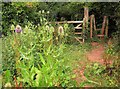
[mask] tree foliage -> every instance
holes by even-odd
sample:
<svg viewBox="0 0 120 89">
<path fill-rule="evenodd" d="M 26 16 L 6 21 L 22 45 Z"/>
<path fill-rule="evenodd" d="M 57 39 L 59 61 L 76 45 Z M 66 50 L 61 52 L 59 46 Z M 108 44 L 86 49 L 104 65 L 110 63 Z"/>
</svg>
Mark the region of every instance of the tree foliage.
<svg viewBox="0 0 120 89">
<path fill-rule="evenodd" d="M 98 27 L 101 27 L 101 24 L 103 20 L 103 16 L 105 15 L 109 17 L 109 29 L 110 34 L 115 31 L 116 31 L 120 28 L 119 26 L 120 20 L 119 20 L 120 15 L 119 13 L 120 11 L 119 6 L 120 8 L 120 3 L 106 2 L 102 3 L 104 2 L 93 3 L 95 2 L 62 2 L 11 2 L 5 3 L 6 2 L 2 3 L 2 23 L 3 31 L 5 34 L 9 31 L 8 28 L 12 24 L 19 24 L 23 26 L 29 21 L 34 23 L 35 24 L 41 23 L 40 22 L 40 12 L 44 10 L 46 13 L 47 11 L 49 12 L 46 16 L 46 17 L 49 21 L 54 20 L 82 20 L 84 15 L 84 6 L 87 6 L 89 9 L 89 15 L 94 14 L 96 19 L 96 23 L 98 24 Z"/>
</svg>

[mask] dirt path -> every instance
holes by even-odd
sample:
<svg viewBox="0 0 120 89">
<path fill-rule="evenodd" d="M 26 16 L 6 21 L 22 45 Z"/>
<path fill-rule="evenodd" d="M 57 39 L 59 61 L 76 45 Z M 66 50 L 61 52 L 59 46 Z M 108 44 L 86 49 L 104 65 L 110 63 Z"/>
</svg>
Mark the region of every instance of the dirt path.
<svg viewBox="0 0 120 89">
<path fill-rule="evenodd" d="M 89 61 L 93 62 L 97 62 L 101 64 L 104 64 L 103 56 L 104 52 L 105 49 L 103 44 L 95 43 L 96 42 L 92 43 L 92 46 L 96 48 L 93 49 L 87 54 L 86 55 Z"/>
<path fill-rule="evenodd" d="M 104 50 L 104 45 L 103 44 L 95 43 L 96 42 L 90 44 L 93 46 L 93 49 L 89 52 L 86 54 L 87 60 L 87 62 L 97 62 L 101 64 L 104 64 L 103 60 L 102 56 L 103 58 L 103 54 L 105 49 Z M 84 75 L 84 71 L 87 63 L 83 62 L 81 62 L 78 64 L 82 67 L 74 70 L 73 71 L 75 75 L 76 73 L 76 78 L 75 79 L 78 85 L 78 87 L 80 83 L 84 81 L 86 81 L 86 77 Z M 86 86 L 84 87 L 88 87 L 90 86 Z"/>
</svg>

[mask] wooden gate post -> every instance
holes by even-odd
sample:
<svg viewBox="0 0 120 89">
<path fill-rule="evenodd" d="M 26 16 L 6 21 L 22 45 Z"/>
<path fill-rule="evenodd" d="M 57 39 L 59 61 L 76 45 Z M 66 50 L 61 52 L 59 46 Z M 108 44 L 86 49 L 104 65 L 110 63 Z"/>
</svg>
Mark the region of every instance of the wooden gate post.
<svg viewBox="0 0 120 89">
<path fill-rule="evenodd" d="M 105 34 L 108 38 L 108 16 L 106 19 L 106 25 Z"/>
<path fill-rule="evenodd" d="M 92 15 L 90 17 L 90 38 L 92 38 L 93 34 L 93 30 L 96 31 L 96 28 L 95 17 L 96 16 Z M 94 28 L 93 26 L 94 24 Z"/>
<path fill-rule="evenodd" d="M 107 16 L 104 16 L 102 26 L 102 35 L 104 35 L 105 28 L 105 24 Z"/>
<path fill-rule="evenodd" d="M 93 26 L 92 22 L 93 18 L 93 15 L 91 15 L 90 18 L 90 38 L 92 38 Z"/>
<path fill-rule="evenodd" d="M 84 13 L 85 23 L 85 27 L 88 28 L 88 21 L 89 15 L 88 10 L 89 12 L 88 7 L 84 7 Z"/>
</svg>

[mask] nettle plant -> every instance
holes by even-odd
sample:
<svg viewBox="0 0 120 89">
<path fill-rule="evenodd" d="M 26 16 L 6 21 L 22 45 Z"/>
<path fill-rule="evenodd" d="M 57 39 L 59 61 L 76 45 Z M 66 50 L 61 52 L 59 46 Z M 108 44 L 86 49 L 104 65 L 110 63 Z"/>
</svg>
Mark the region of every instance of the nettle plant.
<svg viewBox="0 0 120 89">
<path fill-rule="evenodd" d="M 3 39 L 3 46 L 4 44 L 3 51 L 3 71 L 6 71 L 4 72 L 3 73 L 3 86 L 10 83 L 12 87 L 13 86 L 14 86 L 18 87 L 20 83 L 21 86 L 32 86 L 36 87 L 41 86 L 69 86 L 70 82 L 73 81 L 71 78 L 69 71 L 72 71 L 66 67 L 67 66 L 62 65 L 64 61 L 60 56 L 63 54 L 64 45 L 63 43 L 58 45 L 57 46 L 53 44 L 53 36 L 54 28 L 52 25 L 45 23 L 41 25 L 35 26 L 31 24 L 33 23 L 28 22 L 28 24 L 22 30 L 22 34 L 16 33 L 14 33 L 4 38 Z M 6 76 L 9 71 L 10 78 L 12 80 L 7 81 L 6 78 Z M 16 28 L 13 28 L 16 26 L 12 25 L 12 30 Z"/>
</svg>

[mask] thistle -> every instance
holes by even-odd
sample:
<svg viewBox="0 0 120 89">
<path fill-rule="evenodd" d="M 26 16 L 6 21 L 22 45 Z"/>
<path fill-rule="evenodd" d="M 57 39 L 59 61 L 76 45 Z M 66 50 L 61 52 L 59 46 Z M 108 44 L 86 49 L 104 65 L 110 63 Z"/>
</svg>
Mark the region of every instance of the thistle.
<svg viewBox="0 0 120 89">
<path fill-rule="evenodd" d="M 58 29 L 58 37 L 61 44 L 62 42 L 62 41 L 64 34 L 64 30 L 62 26 L 59 26 Z"/>
<path fill-rule="evenodd" d="M 59 26 L 58 29 L 58 35 L 63 36 L 64 34 L 64 30 L 62 26 Z"/>
<path fill-rule="evenodd" d="M 21 33 L 22 31 L 22 29 L 20 25 L 17 25 L 15 29 L 16 34 L 17 33 Z"/>
</svg>

